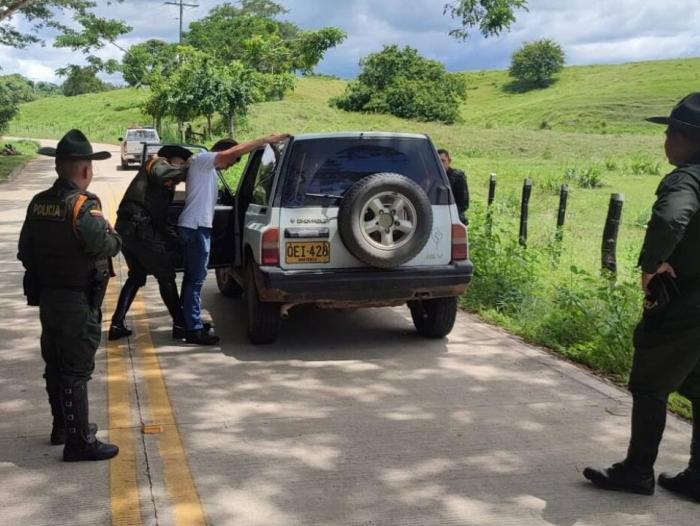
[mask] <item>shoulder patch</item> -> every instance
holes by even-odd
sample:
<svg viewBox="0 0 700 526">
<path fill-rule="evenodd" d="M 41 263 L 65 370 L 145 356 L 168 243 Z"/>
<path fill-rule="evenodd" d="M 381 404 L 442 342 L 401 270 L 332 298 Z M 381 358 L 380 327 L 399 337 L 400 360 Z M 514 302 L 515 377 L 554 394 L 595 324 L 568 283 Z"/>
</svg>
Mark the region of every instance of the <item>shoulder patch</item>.
<svg viewBox="0 0 700 526">
<path fill-rule="evenodd" d="M 44 220 L 62 222 L 66 220 L 66 206 L 65 202 L 57 201 L 43 201 L 40 200 L 32 202 L 29 213 L 32 218 L 38 220 Z"/>
</svg>

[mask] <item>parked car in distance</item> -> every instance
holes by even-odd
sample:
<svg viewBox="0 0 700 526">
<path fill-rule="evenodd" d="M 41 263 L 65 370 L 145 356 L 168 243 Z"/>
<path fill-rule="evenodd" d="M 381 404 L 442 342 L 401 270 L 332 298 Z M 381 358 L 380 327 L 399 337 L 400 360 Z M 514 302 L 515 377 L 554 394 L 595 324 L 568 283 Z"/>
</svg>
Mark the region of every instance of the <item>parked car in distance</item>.
<svg viewBox="0 0 700 526">
<path fill-rule="evenodd" d="M 140 166 L 142 158 L 144 155 L 144 144 L 147 151 L 146 158 L 151 154 L 157 153 L 160 143 L 160 138 L 156 130 L 150 127 L 142 127 L 138 128 L 128 128 L 125 132 L 124 136 L 118 139 L 121 143 L 121 165 L 122 169 L 127 169 L 130 164 L 136 164 Z"/>
<path fill-rule="evenodd" d="M 272 343 L 277 338 L 281 322 L 294 306 L 306 304 L 332 309 L 346 309 L 408 305 L 417 333 L 428 338 L 443 338 L 453 329 L 458 307 L 458 299 L 472 278 L 473 270 L 468 251 L 467 228 L 460 221 L 450 185 L 435 148 L 427 135 L 371 132 L 350 132 L 298 135 L 279 147 L 267 146 L 251 153 L 235 193 L 222 177 L 220 196 L 215 213 L 211 244 L 210 268 L 215 268 L 219 291 L 229 297 L 245 296 L 248 336 L 253 344 Z M 174 225 L 184 203 L 174 200 L 169 213 L 169 222 Z"/>
</svg>

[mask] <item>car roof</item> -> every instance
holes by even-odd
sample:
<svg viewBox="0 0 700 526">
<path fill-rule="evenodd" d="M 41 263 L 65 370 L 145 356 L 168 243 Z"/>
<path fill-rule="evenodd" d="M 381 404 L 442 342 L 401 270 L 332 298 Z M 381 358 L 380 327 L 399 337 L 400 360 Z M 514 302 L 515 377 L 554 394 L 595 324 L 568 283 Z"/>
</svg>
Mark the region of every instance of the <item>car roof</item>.
<svg viewBox="0 0 700 526">
<path fill-rule="evenodd" d="M 424 134 L 404 133 L 392 132 L 379 132 L 375 131 L 363 132 L 355 131 L 357 132 L 342 132 L 320 133 L 315 133 L 296 135 L 293 137 L 295 142 L 300 141 L 324 139 L 357 138 L 397 138 L 404 139 L 408 138 L 413 139 L 426 139 L 429 137 Z"/>
</svg>

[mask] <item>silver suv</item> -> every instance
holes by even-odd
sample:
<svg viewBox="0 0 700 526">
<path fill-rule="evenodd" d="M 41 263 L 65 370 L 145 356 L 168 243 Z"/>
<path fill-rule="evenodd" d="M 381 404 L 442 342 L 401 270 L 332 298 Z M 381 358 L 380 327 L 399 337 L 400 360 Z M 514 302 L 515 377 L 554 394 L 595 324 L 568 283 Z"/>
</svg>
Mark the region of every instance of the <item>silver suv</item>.
<svg viewBox="0 0 700 526">
<path fill-rule="evenodd" d="M 453 328 L 457 310 L 457 300 L 471 280 L 473 268 L 468 258 L 467 230 L 459 219 L 447 178 L 431 140 L 424 135 L 366 132 L 303 135 L 294 137 L 277 149 L 269 146 L 251 153 L 235 193 L 224 182 L 215 216 L 210 267 L 216 268 L 218 288 L 225 296 L 246 296 L 249 340 L 258 345 L 276 341 L 281 322 L 296 305 L 314 304 L 322 308 L 352 308 L 408 305 L 418 333 L 431 338 L 445 337 Z M 171 216 L 176 221 L 177 209 Z"/>
</svg>

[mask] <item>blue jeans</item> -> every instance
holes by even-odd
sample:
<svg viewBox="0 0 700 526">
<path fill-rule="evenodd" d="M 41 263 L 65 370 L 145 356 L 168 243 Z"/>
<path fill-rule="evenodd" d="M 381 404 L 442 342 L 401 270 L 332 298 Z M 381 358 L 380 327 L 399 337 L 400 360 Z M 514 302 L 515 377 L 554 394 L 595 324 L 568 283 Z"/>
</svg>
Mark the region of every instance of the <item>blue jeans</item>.
<svg viewBox="0 0 700 526">
<path fill-rule="evenodd" d="M 200 227 L 196 229 L 179 226 L 178 230 L 180 237 L 184 244 L 184 275 L 181 294 L 182 298 L 185 323 L 186 330 L 191 331 L 202 329 L 203 325 L 201 318 L 201 291 L 207 275 L 207 269 L 210 251 L 211 237 L 211 228 Z"/>
</svg>

